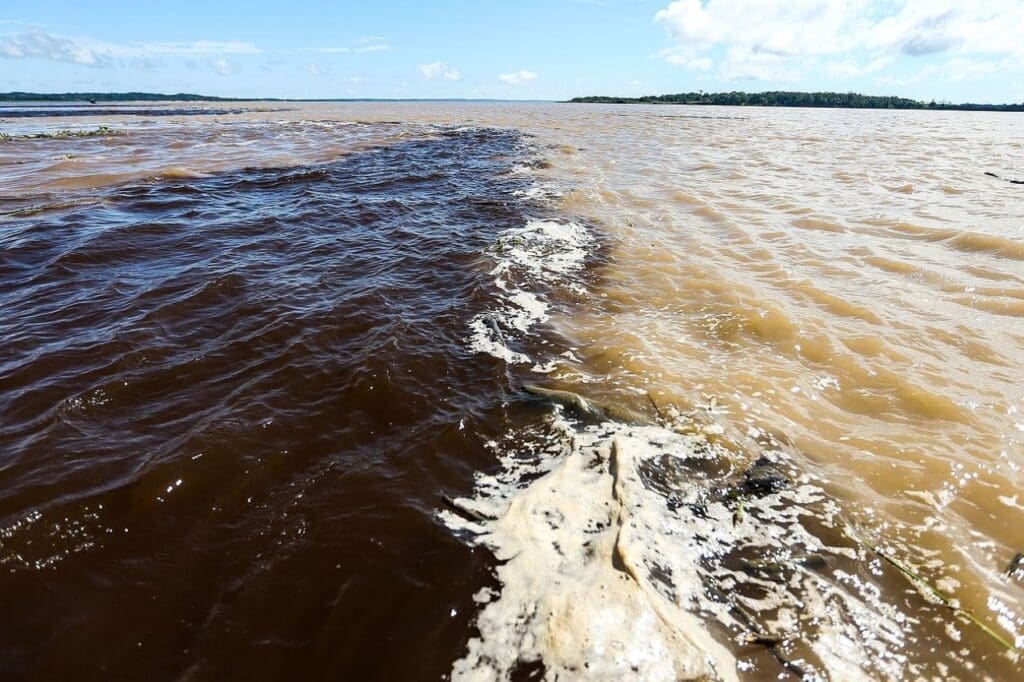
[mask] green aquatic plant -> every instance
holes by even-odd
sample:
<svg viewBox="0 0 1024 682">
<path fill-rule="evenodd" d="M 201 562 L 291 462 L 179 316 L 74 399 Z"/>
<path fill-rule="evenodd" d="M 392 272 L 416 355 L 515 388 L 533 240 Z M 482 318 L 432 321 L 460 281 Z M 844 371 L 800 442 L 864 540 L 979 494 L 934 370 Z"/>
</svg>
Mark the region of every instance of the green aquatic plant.
<svg viewBox="0 0 1024 682">
<path fill-rule="evenodd" d="M 958 600 L 929 583 L 925 578 L 908 566 L 880 548 L 863 538 L 851 525 L 846 528 L 850 537 L 896 569 L 913 584 L 921 590 L 925 596 L 930 598 L 954 612 L 955 616 L 974 624 L 983 632 L 1008 651 L 1018 651 L 1018 646 L 1004 635 L 996 631 L 982 620 L 971 610 L 961 606 Z"/>
</svg>

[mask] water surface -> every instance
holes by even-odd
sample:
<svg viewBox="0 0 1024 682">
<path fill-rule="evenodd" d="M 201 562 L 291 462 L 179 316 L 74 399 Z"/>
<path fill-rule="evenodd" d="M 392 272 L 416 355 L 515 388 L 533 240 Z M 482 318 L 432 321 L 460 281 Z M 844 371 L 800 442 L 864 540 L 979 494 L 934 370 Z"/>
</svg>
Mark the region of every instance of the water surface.
<svg viewBox="0 0 1024 682">
<path fill-rule="evenodd" d="M 32 118 L 31 133 L 108 124 L 118 135 L 0 141 L 0 340 L 0 551 L 2 671 L 6 677 L 308 678 L 569 677 L 871 678 L 1017 676 L 1024 629 L 1021 574 L 1006 569 L 1024 543 L 1021 479 L 1024 431 L 1024 189 L 1009 183 L 1024 157 L 1024 121 L 1017 114 L 542 105 L 379 104 L 259 105 L 264 111 L 192 115 Z"/>
</svg>

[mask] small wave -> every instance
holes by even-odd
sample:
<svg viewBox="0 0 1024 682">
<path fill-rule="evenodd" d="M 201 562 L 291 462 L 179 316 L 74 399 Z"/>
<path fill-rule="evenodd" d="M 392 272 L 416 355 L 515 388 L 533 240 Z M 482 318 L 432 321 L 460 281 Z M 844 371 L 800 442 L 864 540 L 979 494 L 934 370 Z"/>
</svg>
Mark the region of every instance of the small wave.
<svg viewBox="0 0 1024 682">
<path fill-rule="evenodd" d="M 1024 317 L 1024 301 L 1008 298 L 982 298 L 978 296 L 966 296 L 955 299 L 958 304 L 1000 315 L 1015 317 Z"/>
<path fill-rule="evenodd" d="M 873 256 L 869 256 L 864 259 L 868 264 L 891 273 L 905 275 L 909 275 L 914 274 L 918 270 L 917 266 L 907 262 L 894 260 L 882 257 Z"/>
<path fill-rule="evenodd" d="M 932 228 L 904 222 L 899 222 L 884 226 L 892 233 L 903 235 L 907 238 L 930 242 L 943 242 L 962 252 L 987 253 L 1015 260 L 1024 260 L 1024 245 L 1021 241 L 996 235 L 965 230 L 946 228 Z"/>
<path fill-rule="evenodd" d="M 329 179 L 330 175 L 328 168 L 313 166 L 287 170 L 276 174 L 268 173 L 253 173 L 234 183 L 232 189 L 243 191 L 251 189 L 268 190 L 281 188 L 293 184 L 317 183 Z"/>
<path fill-rule="evenodd" d="M 0 217 L 19 218 L 24 218 L 36 216 L 45 213 L 57 211 L 67 210 L 100 203 L 100 199 L 90 198 L 77 198 L 69 200 L 61 200 L 44 203 L 37 203 L 22 207 L 9 211 L 4 211 L 0 210 Z M 0 206 L 4 205 L 6 197 L 0 197 Z"/>
<path fill-rule="evenodd" d="M 54 180 L 50 185 L 65 190 L 91 189 L 115 185 L 138 178 L 138 174 L 130 172 L 120 173 L 95 173 L 64 177 Z"/>
<path fill-rule="evenodd" d="M 173 166 L 160 171 L 156 176 L 162 179 L 195 179 L 207 177 L 209 174 L 183 166 Z"/>
<path fill-rule="evenodd" d="M 832 222 L 815 218 L 804 218 L 791 221 L 792 226 L 802 229 L 840 233 L 845 232 L 843 227 Z"/>
<path fill-rule="evenodd" d="M 998 236 L 967 231 L 961 231 L 952 236 L 950 242 L 957 249 L 968 252 L 986 252 L 1016 260 L 1024 260 L 1024 242 Z"/>
<path fill-rule="evenodd" d="M 872 324 L 879 324 L 881 320 L 874 312 L 864 306 L 853 303 L 843 298 L 829 293 L 821 289 L 809 280 L 805 280 L 792 285 L 793 289 L 807 296 L 823 308 L 836 315 L 861 319 Z"/>
</svg>

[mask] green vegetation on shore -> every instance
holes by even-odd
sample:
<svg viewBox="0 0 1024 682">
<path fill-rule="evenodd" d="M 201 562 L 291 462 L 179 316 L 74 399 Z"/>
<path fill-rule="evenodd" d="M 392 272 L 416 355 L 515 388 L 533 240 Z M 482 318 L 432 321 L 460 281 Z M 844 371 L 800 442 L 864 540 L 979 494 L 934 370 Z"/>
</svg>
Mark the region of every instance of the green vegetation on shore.
<svg viewBox="0 0 1024 682">
<path fill-rule="evenodd" d="M 956 104 L 932 101 L 926 102 L 893 96 L 877 96 L 854 93 L 774 91 L 757 93 L 738 92 L 708 93 L 702 91 L 696 92 L 636 97 L 589 96 L 572 98 L 567 102 L 574 103 L 713 105 L 736 106 L 767 106 L 841 108 L 952 110 L 991 111 L 1024 111 L 1024 104 Z"/>
<path fill-rule="evenodd" d="M 221 102 L 246 101 L 235 98 L 228 98 L 185 93 L 169 94 L 137 92 L 105 93 L 90 93 L 86 92 L 66 93 L 40 93 L 13 91 L 0 94 L 0 102 L 120 102 L 143 101 L 161 102 L 166 101 L 187 101 L 191 102 L 206 101 Z"/>
</svg>

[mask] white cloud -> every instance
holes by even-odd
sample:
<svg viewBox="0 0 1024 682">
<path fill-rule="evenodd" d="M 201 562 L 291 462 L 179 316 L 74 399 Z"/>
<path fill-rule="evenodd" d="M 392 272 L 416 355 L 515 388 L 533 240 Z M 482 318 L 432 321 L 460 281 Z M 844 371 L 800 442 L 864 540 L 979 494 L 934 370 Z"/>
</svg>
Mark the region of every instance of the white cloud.
<svg viewBox="0 0 1024 682">
<path fill-rule="evenodd" d="M 668 62 L 693 70 L 708 71 L 712 66 L 710 52 L 723 47 L 726 55 L 719 67 L 719 76 L 729 80 L 795 81 L 801 77 L 801 58 L 846 51 L 853 48 L 865 19 L 858 13 L 868 0 L 707 0 L 676 0 L 655 14 L 655 19 L 665 27 L 674 44 L 659 55 Z"/>
<path fill-rule="evenodd" d="M 236 65 L 230 60 L 223 58 L 217 58 L 209 61 L 210 66 L 218 75 L 225 76 L 233 75 L 237 70 Z"/>
<path fill-rule="evenodd" d="M 682 66 L 692 70 L 703 71 L 709 70 L 713 64 L 712 60 L 707 57 L 697 57 L 692 49 L 684 48 L 667 48 L 660 51 L 658 55 L 667 62 L 678 66 Z"/>
<path fill-rule="evenodd" d="M 229 54 L 236 55 L 260 53 L 259 49 L 251 43 L 239 41 L 152 42 L 140 43 L 112 43 L 51 33 L 36 27 L 17 34 L 0 36 L 0 56 L 12 59 L 39 59 L 93 66 L 110 66 L 118 60 L 134 60 L 164 57 L 206 57 Z"/>
<path fill-rule="evenodd" d="M 945 77 L 954 82 L 963 81 L 971 81 L 986 77 L 1014 67 L 1008 62 L 996 62 L 957 57 L 947 61 L 943 66 Z M 1016 64 L 1019 73 L 1020 65 Z"/>
<path fill-rule="evenodd" d="M 710 58 L 703 57 L 690 60 L 687 64 L 688 67 L 694 70 L 700 70 L 705 71 L 710 69 L 712 65 L 712 62 Z"/>
<path fill-rule="evenodd" d="M 885 17 L 874 26 L 871 35 L 867 36 L 865 43 L 871 46 L 884 49 L 896 49 L 907 55 L 919 55 L 947 51 L 963 54 L 987 54 L 1024 56 L 1024 3 L 1019 0 L 906 0 L 897 13 Z"/>
<path fill-rule="evenodd" d="M 497 79 L 508 85 L 517 86 L 528 84 L 536 80 L 540 74 L 524 69 L 514 72 L 500 74 Z"/>
<path fill-rule="evenodd" d="M 458 81 L 462 75 L 460 71 L 447 65 L 446 63 L 439 61 L 421 65 L 417 68 L 423 77 L 431 80 L 441 78 L 451 81 Z"/>
<path fill-rule="evenodd" d="M 187 57 L 228 54 L 237 55 L 246 55 L 257 54 L 261 52 L 253 43 L 239 41 L 214 41 L 205 40 L 192 42 L 168 42 L 140 43 L 121 45 L 101 44 L 115 56 L 182 57 Z"/>
<path fill-rule="evenodd" d="M 153 70 L 162 65 L 160 60 L 181 59 L 187 67 L 204 63 L 219 75 L 232 75 L 238 71 L 238 64 L 226 57 L 268 54 L 251 42 L 203 40 L 187 42 L 175 42 L 169 41 L 116 43 L 59 34 L 36 27 L 0 36 L 0 58 L 15 59 L 37 59 L 97 67 L 110 67 L 117 66 L 148 70 Z M 367 53 L 388 50 L 392 48 L 384 37 L 371 36 L 358 39 L 346 46 L 301 48 L 282 52 L 350 53 Z M 328 65 L 321 62 L 313 62 L 304 66 L 313 75 L 328 74 Z M 451 70 L 442 75 L 450 79 L 459 72 Z M 266 72 L 272 69 L 265 63 L 261 68 Z"/>
<path fill-rule="evenodd" d="M 912 57 L 945 52 L 959 56 L 1014 56 L 1024 60 L 1024 2 L 1017 0 L 675 0 L 655 14 L 655 20 L 664 26 L 673 44 L 657 54 L 667 62 L 695 70 L 708 70 L 712 56 L 725 52 L 719 75 L 732 79 L 755 78 L 784 81 L 798 76 L 807 68 L 821 68 L 832 77 L 853 78 L 883 70 L 898 56 Z M 815 66 L 814 60 L 826 56 L 833 57 Z M 965 71 L 980 74 L 985 70 L 976 67 Z"/>
<path fill-rule="evenodd" d="M 655 19 L 664 25 L 680 46 L 699 51 L 717 44 L 735 45 L 756 52 L 784 56 L 827 53 L 841 51 L 852 46 L 855 32 L 862 20 L 858 11 L 865 3 L 860 0 L 708 0 L 704 4 L 699 0 L 676 0 L 655 14 Z"/>
<path fill-rule="evenodd" d="M 320 62 L 312 62 L 305 65 L 305 70 L 310 74 L 314 76 L 320 76 L 328 74 L 330 71 L 330 66 Z"/>
<path fill-rule="evenodd" d="M 50 34 L 38 29 L 31 29 L 20 34 L 3 36 L 0 40 L 0 56 L 15 59 L 30 58 L 72 63 L 93 66 L 101 66 L 109 61 L 109 55 L 67 37 Z"/>
<path fill-rule="evenodd" d="M 298 48 L 302 51 L 306 51 L 333 54 L 354 54 L 387 51 L 393 48 L 385 37 L 374 36 L 357 39 L 352 45 L 320 47 L 312 47 Z"/>
<path fill-rule="evenodd" d="M 848 58 L 841 61 L 832 61 L 824 63 L 825 71 L 830 75 L 837 78 L 857 78 L 877 72 L 883 69 L 887 66 L 892 63 L 893 59 L 889 56 L 883 56 L 866 63 L 862 63 L 853 58 Z"/>
<path fill-rule="evenodd" d="M 733 81 L 760 81 L 793 82 L 800 80 L 802 73 L 791 60 L 782 55 L 756 51 L 744 46 L 733 46 L 728 49 L 725 59 L 721 65 L 720 72 L 721 77 Z"/>
<path fill-rule="evenodd" d="M 869 38 L 869 42 L 880 48 L 893 48 L 908 55 L 915 56 L 947 51 L 958 43 L 958 38 L 954 33 L 956 11 L 940 2 L 923 5 L 917 2 L 911 1 L 906 3 L 899 14 L 884 18 L 875 28 L 874 34 Z"/>
<path fill-rule="evenodd" d="M 980 60 L 962 57 L 953 57 L 937 64 L 930 64 L 910 76 L 899 78 L 884 75 L 876 79 L 880 84 L 902 86 L 935 80 L 945 82 L 954 82 L 973 81 L 999 74 L 1005 74 L 1020 70 L 1018 60 L 1011 58 L 1006 58 L 999 60 Z M 1022 98 L 1011 95 L 1005 98 L 1012 101 L 1018 101 Z"/>
</svg>

